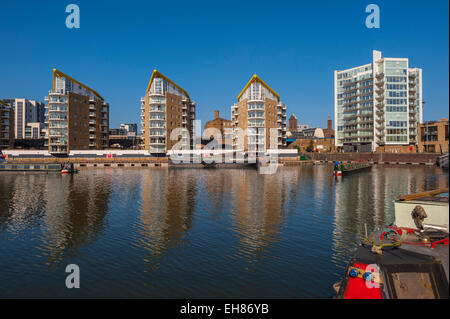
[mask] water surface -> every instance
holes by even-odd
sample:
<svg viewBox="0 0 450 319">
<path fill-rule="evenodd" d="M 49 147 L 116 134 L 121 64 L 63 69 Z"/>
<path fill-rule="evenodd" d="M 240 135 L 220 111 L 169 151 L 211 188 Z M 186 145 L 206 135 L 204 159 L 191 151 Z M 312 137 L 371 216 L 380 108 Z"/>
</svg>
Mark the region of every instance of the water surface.
<svg viewBox="0 0 450 319">
<path fill-rule="evenodd" d="M 331 298 L 334 293 L 331 285 L 342 277 L 345 267 L 362 235 L 366 223 L 369 230 L 394 222 L 394 200 L 398 195 L 448 186 L 448 174 L 439 168 L 420 166 L 374 166 L 372 170 L 336 179 L 332 175 L 332 167 L 327 165 L 280 168 L 276 175 L 260 175 L 254 170 L 211 169 L 113 168 L 82 170 L 74 176 L 39 173 L 0 173 L 0 297 L 17 297 L 156 298 Z M 81 289 L 65 288 L 65 267 L 69 264 L 78 264 L 81 272 Z"/>
</svg>

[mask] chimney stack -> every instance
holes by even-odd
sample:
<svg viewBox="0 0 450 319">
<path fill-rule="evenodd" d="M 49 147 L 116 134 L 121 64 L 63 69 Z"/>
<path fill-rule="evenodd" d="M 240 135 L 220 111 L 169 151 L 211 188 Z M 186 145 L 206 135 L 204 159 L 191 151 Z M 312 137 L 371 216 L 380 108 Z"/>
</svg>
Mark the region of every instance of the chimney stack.
<svg viewBox="0 0 450 319">
<path fill-rule="evenodd" d="M 331 117 L 330 115 L 327 122 L 327 126 L 328 130 L 332 130 L 332 122 Z"/>
<path fill-rule="evenodd" d="M 219 111 L 217 110 L 215 110 L 215 119 L 218 119 L 219 117 Z"/>
</svg>

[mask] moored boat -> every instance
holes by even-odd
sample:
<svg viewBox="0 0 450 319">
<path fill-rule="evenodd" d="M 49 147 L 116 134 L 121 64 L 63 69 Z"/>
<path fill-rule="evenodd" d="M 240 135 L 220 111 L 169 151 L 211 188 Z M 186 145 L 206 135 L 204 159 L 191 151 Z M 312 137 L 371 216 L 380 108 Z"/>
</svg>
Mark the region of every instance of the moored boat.
<svg viewBox="0 0 450 319">
<path fill-rule="evenodd" d="M 345 163 L 341 162 L 335 162 L 334 164 L 334 168 L 333 175 L 336 176 L 341 176 L 362 171 L 371 169 L 373 165 L 369 162 L 365 162 L 359 161 L 361 162 L 349 162 Z"/>
<path fill-rule="evenodd" d="M 61 171 L 62 174 L 71 174 L 78 173 L 78 170 L 74 168 L 74 167 L 73 163 L 69 163 L 65 164 Z"/>
<path fill-rule="evenodd" d="M 13 171 L 20 172 L 61 172 L 62 166 L 61 164 L 50 164 L 40 163 L 26 164 L 4 163 L 0 163 L 0 171 L 15 172 Z"/>
<path fill-rule="evenodd" d="M 375 229 L 370 236 L 366 236 L 349 263 L 345 275 L 341 282 L 335 284 L 336 298 L 351 299 L 445 299 L 449 297 L 449 248 L 448 217 L 449 213 L 448 198 L 448 188 L 434 191 L 402 196 L 397 199 L 395 209 L 395 224 L 385 228 Z"/>
</svg>

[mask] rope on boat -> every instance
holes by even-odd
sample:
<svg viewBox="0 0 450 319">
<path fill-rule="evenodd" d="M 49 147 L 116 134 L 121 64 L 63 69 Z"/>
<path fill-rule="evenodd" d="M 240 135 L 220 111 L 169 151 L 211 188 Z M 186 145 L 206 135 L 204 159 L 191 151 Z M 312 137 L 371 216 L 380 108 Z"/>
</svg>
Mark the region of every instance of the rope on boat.
<svg viewBox="0 0 450 319">
<path fill-rule="evenodd" d="M 436 244 L 441 244 L 448 245 L 449 241 L 448 237 L 443 239 L 438 240 L 433 242 L 416 242 L 418 243 L 404 241 L 408 234 L 419 231 L 418 229 L 408 228 L 405 227 L 401 228 L 391 226 L 388 228 L 383 229 L 379 239 L 378 245 L 373 237 L 379 232 L 375 232 L 368 236 L 367 235 L 363 238 L 364 242 L 368 243 L 372 245 L 371 251 L 380 255 L 382 254 L 382 249 L 388 247 L 397 247 L 403 244 L 410 245 L 435 248 Z M 393 243 L 381 243 L 385 238 Z"/>
</svg>

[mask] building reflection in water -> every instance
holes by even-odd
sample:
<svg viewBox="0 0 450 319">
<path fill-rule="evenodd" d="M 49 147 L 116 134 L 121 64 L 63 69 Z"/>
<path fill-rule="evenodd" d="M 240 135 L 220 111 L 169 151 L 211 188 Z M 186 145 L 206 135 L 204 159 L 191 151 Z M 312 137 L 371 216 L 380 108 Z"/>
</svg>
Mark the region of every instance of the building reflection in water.
<svg viewBox="0 0 450 319">
<path fill-rule="evenodd" d="M 364 236 L 366 224 L 369 233 L 377 227 L 384 227 L 394 222 L 394 200 L 401 195 L 441 188 L 448 187 L 448 176 L 439 168 L 434 167 L 418 169 L 406 166 L 397 166 L 395 170 L 391 167 L 385 167 L 381 165 L 375 165 L 370 172 L 363 172 L 336 179 L 335 192 L 335 222 L 333 234 L 333 258 L 338 266 L 343 267 L 352 256 L 354 249 Z"/>
<path fill-rule="evenodd" d="M 105 218 L 108 212 L 108 204 L 111 193 L 111 187 L 112 171 L 105 171 L 100 178 L 95 174 L 85 172 L 82 174 L 62 176 L 59 178 L 49 178 L 46 182 L 45 186 L 46 194 L 46 214 L 42 217 L 44 225 L 40 249 L 44 255 L 48 255 L 48 265 L 52 266 L 60 262 L 67 256 L 71 256 L 76 254 L 78 248 L 92 243 L 102 232 L 105 226 Z"/>
<path fill-rule="evenodd" d="M 42 185 L 49 176 L 40 174 L 26 174 L 18 175 L 14 173 L 1 173 L 0 184 L 0 231 L 6 231 L 17 232 L 38 225 L 40 219 L 45 212 L 45 190 Z"/>
<path fill-rule="evenodd" d="M 185 237 L 187 232 L 192 226 L 192 215 L 196 205 L 197 187 L 197 175 L 196 170 L 186 169 L 163 169 L 159 170 L 149 170 L 143 171 L 141 177 L 142 197 L 139 209 L 139 219 L 138 230 L 140 235 L 137 240 L 136 245 L 145 249 L 149 254 L 147 257 L 151 259 L 149 263 L 152 267 L 158 267 L 158 261 L 152 258 L 159 259 L 168 249 L 177 246 Z"/>
<path fill-rule="evenodd" d="M 204 185 L 205 190 L 208 195 L 207 199 L 212 205 L 213 209 L 210 213 L 213 218 L 216 219 L 221 215 L 223 215 L 224 211 L 228 209 L 228 205 L 230 198 L 230 193 L 232 186 L 232 180 L 234 177 L 234 170 L 224 169 L 219 170 L 205 170 L 202 176 L 202 181 Z"/>
<path fill-rule="evenodd" d="M 29 173 L 21 175 L 14 173 L 2 173 L 0 181 L 0 230 L 7 230 L 11 233 L 20 233 L 22 237 L 28 229 L 40 228 L 40 240 L 38 248 L 40 257 L 48 260 L 44 263 L 49 267 L 57 266 L 68 254 L 76 254 L 78 248 L 89 243 L 98 236 L 104 226 L 104 220 L 108 210 L 108 201 L 110 194 L 110 176 L 104 174 L 101 179 L 97 179 L 95 174 L 83 174 L 62 176 L 58 174 Z"/>
<path fill-rule="evenodd" d="M 254 171 L 242 171 L 235 174 L 231 185 L 233 206 L 231 214 L 233 221 L 232 230 L 238 239 L 238 243 L 235 249 L 235 253 L 231 258 L 240 258 L 245 260 L 249 263 L 254 263 L 264 256 L 266 249 L 274 244 L 280 239 L 280 235 L 287 211 L 286 204 L 290 193 L 295 202 L 299 169 L 288 170 L 279 170 L 276 174 L 270 175 L 261 175 Z"/>
</svg>

